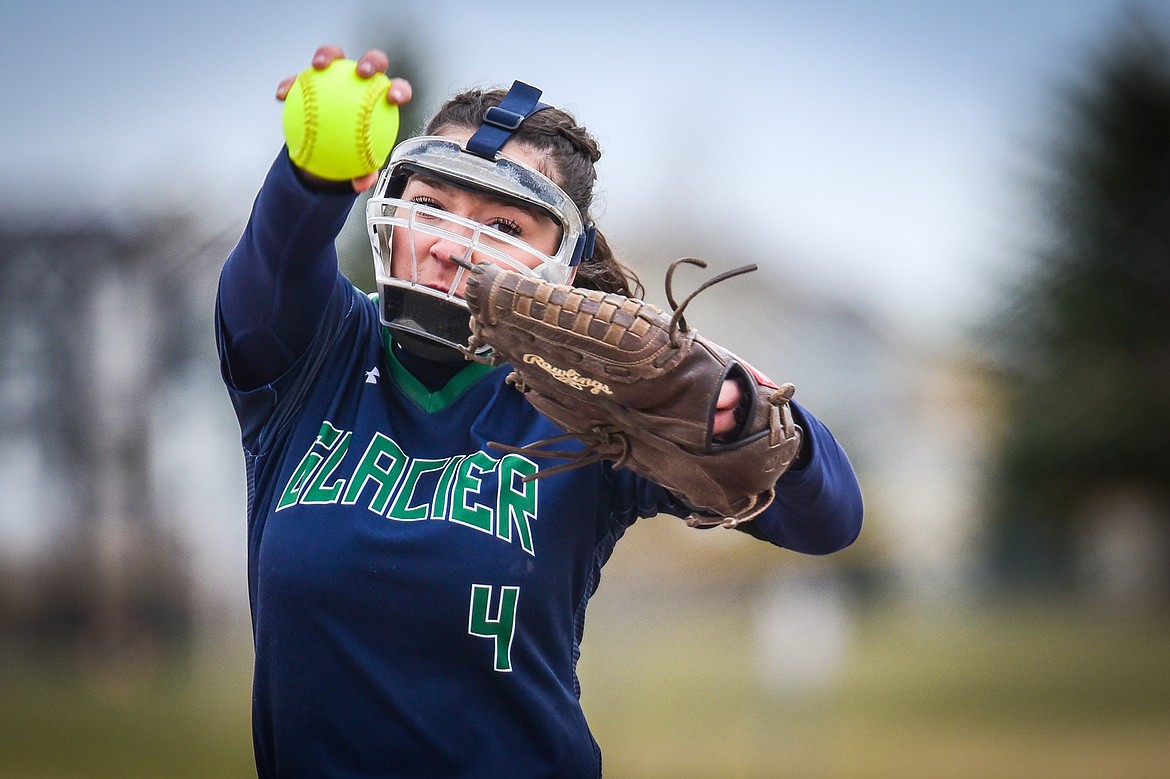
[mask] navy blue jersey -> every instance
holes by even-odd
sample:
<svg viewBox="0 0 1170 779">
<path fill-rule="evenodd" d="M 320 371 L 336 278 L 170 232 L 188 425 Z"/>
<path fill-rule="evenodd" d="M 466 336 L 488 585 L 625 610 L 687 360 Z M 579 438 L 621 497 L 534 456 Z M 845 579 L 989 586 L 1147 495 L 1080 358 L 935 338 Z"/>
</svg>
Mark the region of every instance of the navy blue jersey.
<svg viewBox="0 0 1170 779">
<path fill-rule="evenodd" d="M 253 704 L 254 743 L 260 776 L 362 776 L 591 777 L 600 775 L 600 755 L 580 708 L 575 669 L 588 601 L 617 539 L 641 516 L 688 513 L 668 492 L 631 472 L 599 463 L 534 481 L 523 478 L 551 465 L 491 448 L 490 441 L 521 445 L 562 433 L 503 380 L 510 369 L 469 364 L 437 392 L 428 391 L 392 354 L 374 304 L 337 272 L 331 244 L 352 198 L 314 194 L 300 185 L 282 154 L 261 191 L 244 237 L 229 260 L 222 277 L 217 327 L 223 373 L 241 424 L 248 480 L 248 570 L 256 655 Z M 811 457 L 781 478 L 776 503 L 755 522 L 754 533 L 776 544 L 808 552 L 828 552 L 852 542 L 860 524 L 860 493 L 844 454 L 823 425 L 799 407 Z M 285 311 L 289 300 L 310 301 L 313 310 Z M 333 262 L 329 275 L 314 266 Z"/>
</svg>

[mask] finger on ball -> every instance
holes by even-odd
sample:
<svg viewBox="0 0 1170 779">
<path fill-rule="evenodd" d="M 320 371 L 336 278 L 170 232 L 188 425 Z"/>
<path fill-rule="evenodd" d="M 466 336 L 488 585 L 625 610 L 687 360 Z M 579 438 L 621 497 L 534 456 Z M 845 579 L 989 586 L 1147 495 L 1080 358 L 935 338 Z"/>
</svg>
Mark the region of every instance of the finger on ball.
<svg viewBox="0 0 1170 779">
<path fill-rule="evenodd" d="M 358 61 L 357 70 L 358 74 L 363 77 L 368 77 L 378 72 L 385 73 L 389 65 L 388 57 L 384 52 L 378 49 L 373 49 L 366 52 Z"/>
<path fill-rule="evenodd" d="M 376 184 L 380 175 L 378 170 L 364 176 L 356 178 L 351 181 L 354 191 L 359 193 L 363 192 Z"/>
<path fill-rule="evenodd" d="M 412 98 L 412 86 L 407 80 L 400 78 L 393 78 L 387 92 L 387 99 L 390 103 L 398 105 L 403 105 L 409 102 Z"/>
<path fill-rule="evenodd" d="M 279 84 L 278 84 L 275 95 L 278 100 L 284 100 L 287 96 L 292 86 L 296 79 L 296 75 L 283 78 Z"/>
<path fill-rule="evenodd" d="M 335 59 L 341 59 L 345 57 L 343 49 L 339 46 L 330 44 L 326 44 L 319 47 L 314 54 L 312 61 L 312 66 L 317 69 L 326 69 Z"/>
</svg>

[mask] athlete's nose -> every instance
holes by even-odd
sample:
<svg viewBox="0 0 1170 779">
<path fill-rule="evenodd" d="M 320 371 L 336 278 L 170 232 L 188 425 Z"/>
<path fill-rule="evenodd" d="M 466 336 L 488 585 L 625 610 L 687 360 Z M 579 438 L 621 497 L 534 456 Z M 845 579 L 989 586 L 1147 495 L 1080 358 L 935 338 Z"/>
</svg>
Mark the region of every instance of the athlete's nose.
<svg viewBox="0 0 1170 779">
<path fill-rule="evenodd" d="M 440 238 L 431 245 L 429 252 L 431 258 L 445 265 L 451 266 L 452 273 L 457 266 L 451 261 L 452 256 L 470 261 L 470 247 L 466 244 L 447 238 Z"/>
</svg>

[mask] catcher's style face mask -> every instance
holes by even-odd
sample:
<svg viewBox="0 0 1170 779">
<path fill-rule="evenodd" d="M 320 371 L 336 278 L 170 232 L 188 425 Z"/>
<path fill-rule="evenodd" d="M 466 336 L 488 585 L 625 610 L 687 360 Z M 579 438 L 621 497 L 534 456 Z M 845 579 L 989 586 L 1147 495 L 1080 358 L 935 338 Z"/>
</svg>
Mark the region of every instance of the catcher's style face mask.
<svg viewBox="0 0 1170 779">
<path fill-rule="evenodd" d="M 455 256 L 468 263 L 492 262 L 510 270 L 556 283 L 568 283 L 577 264 L 592 253 L 593 229 L 585 224 L 575 204 L 554 182 L 535 169 L 498 152 L 527 114 L 505 108 L 517 85 L 501 105 L 502 118 L 489 109 L 484 126 L 464 144 L 446 137 L 425 136 L 404 141 L 396 147 L 367 205 L 366 221 L 373 251 L 380 301 L 380 314 L 383 325 L 417 345 L 418 338 L 443 347 L 466 349 L 470 335 L 468 306 L 458 295 L 466 270 L 460 266 L 445 290 L 422 283 L 419 270 L 426 253 L 422 247 L 442 238 L 445 246 L 455 247 Z M 420 202 L 412 202 L 401 197 L 410 177 L 418 175 L 456 188 L 484 194 L 550 218 L 560 229 L 560 241 L 552 252 L 541 251 L 496 226 L 480 223 Z M 484 131 L 496 135 L 485 144 Z"/>
</svg>

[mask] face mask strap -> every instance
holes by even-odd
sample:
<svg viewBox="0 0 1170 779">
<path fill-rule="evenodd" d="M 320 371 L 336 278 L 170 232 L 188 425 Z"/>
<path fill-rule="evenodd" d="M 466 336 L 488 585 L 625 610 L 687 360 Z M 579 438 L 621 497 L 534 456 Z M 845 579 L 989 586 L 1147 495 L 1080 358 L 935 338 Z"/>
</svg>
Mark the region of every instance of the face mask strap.
<svg viewBox="0 0 1170 779">
<path fill-rule="evenodd" d="M 466 151 L 494 162 L 501 148 L 519 128 L 525 119 L 537 112 L 552 107 L 538 101 L 543 91 L 521 81 L 515 81 L 498 106 L 489 107 L 484 114 L 483 123 L 467 142 Z"/>
<path fill-rule="evenodd" d="M 570 259 L 569 266 L 574 267 L 592 258 L 594 253 L 596 234 L 596 229 L 594 225 L 590 224 L 585 227 L 584 231 L 579 237 L 572 256 Z"/>
</svg>

